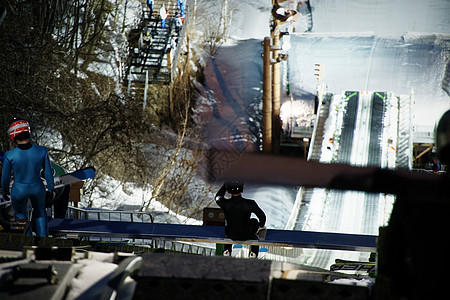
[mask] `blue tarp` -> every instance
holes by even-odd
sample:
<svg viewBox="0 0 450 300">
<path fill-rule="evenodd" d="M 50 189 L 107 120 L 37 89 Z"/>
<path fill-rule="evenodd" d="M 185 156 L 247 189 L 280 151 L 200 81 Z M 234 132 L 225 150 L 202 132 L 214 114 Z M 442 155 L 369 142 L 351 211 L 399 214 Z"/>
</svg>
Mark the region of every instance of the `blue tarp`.
<svg viewBox="0 0 450 300">
<path fill-rule="evenodd" d="M 148 239 L 166 239 L 184 241 L 232 243 L 234 242 L 225 236 L 223 227 L 219 226 L 207 226 L 151 223 L 123 222 L 117 221 L 79 220 L 71 219 L 53 219 L 49 221 L 49 230 L 54 235 L 73 233 L 83 236 L 114 237 Z M 239 241 L 239 243 L 244 244 L 267 245 L 306 248 L 329 249 L 342 250 L 376 252 L 376 236 L 370 235 L 348 234 L 320 232 L 280 230 L 268 229 L 265 241 L 252 240 L 244 241 Z"/>
</svg>

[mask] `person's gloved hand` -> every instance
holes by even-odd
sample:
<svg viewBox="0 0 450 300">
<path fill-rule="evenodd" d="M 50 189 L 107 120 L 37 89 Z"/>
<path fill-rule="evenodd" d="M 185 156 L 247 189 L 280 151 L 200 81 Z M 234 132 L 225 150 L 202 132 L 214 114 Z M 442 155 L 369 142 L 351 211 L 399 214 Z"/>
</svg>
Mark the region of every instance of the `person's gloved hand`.
<svg viewBox="0 0 450 300">
<path fill-rule="evenodd" d="M 267 230 L 266 226 L 261 226 L 263 227 L 259 227 L 256 233 L 257 238 L 261 241 L 261 240 L 265 240 L 266 234 L 267 234 Z"/>
</svg>

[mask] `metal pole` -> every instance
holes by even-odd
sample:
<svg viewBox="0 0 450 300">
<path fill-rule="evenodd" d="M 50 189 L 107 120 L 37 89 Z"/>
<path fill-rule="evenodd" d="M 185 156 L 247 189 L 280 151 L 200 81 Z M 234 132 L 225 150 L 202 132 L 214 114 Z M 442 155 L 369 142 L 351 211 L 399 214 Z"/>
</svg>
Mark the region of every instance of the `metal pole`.
<svg viewBox="0 0 450 300">
<path fill-rule="evenodd" d="M 272 114 L 271 91 L 271 62 L 270 41 L 270 37 L 265 37 L 263 44 L 264 49 L 263 58 L 263 108 L 262 131 L 262 140 L 263 152 L 270 153 L 272 150 Z"/>
<path fill-rule="evenodd" d="M 131 72 L 129 73 L 127 78 L 128 78 L 127 94 L 129 97 L 131 90 L 131 82 L 132 84 L 131 76 Z"/>
<path fill-rule="evenodd" d="M 274 18 L 274 23 L 275 27 L 272 33 L 273 44 L 272 48 L 273 60 L 277 62 L 273 64 L 272 73 L 272 151 L 275 155 L 280 153 L 280 132 L 281 128 L 280 123 L 280 97 L 281 93 L 280 70 L 280 66 L 279 59 L 281 47 L 280 38 L 279 21 Z"/>
<path fill-rule="evenodd" d="M 172 50 L 170 47 L 169 50 L 167 54 L 167 59 L 169 75 L 169 83 L 168 87 L 169 97 L 169 115 L 171 120 L 173 120 L 174 114 L 173 92 L 172 79 Z"/>
<path fill-rule="evenodd" d="M 0 7 L 0 25 L 2 24 L 6 17 L 7 13 L 7 9 L 4 7 Z"/>
<path fill-rule="evenodd" d="M 147 100 L 148 86 L 148 82 L 149 78 L 148 69 L 146 71 L 146 78 L 144 92 L 143 111 L 144 109 L 145 111 Z"/>
</svg>

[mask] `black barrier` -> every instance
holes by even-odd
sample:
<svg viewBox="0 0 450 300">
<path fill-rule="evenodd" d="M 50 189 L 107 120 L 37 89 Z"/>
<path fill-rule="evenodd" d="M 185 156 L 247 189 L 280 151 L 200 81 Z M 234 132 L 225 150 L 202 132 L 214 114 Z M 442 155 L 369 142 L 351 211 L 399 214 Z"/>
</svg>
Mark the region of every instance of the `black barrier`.
<svg viewBox="0 0 450 300">
<path fill-rule="evenodd" d="M 270 261 L 242 259 L 237 259 L 226 257 L 207 257 L 187 255 L 153 254 L 144 255 L 140 271 L 136 278 L 137 284 L 134 294 L 133 300 L 148 299 L 252 299 L 266 300 L 269 284 L 271 265 Z"/>
</svg>

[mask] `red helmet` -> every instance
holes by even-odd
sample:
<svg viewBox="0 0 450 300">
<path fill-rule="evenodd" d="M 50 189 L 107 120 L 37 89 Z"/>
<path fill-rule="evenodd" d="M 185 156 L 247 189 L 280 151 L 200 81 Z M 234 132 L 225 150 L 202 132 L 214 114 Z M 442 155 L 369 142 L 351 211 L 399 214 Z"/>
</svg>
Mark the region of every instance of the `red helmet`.
<svg viewBox="0 0 450 300">
<path fill-rule="evenodd" d="M 15 137 L 19 134 L 25 132 L 31 133 L 30 126 L 28 122 L 24 120 L 15 118 L 10 122 L 10 124 L 7 131 L 9 136 L 12 141 L 14 141 Z"/>
</svg>

